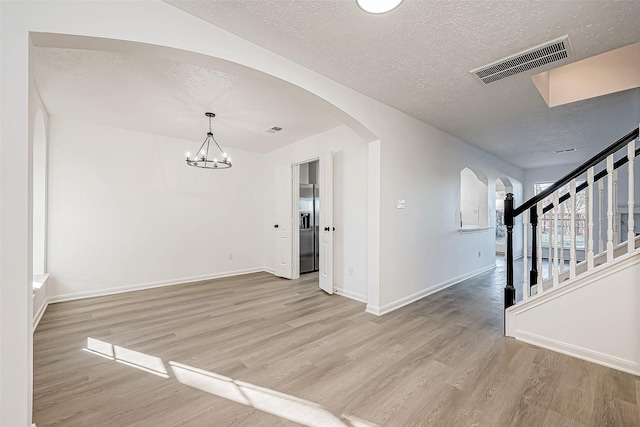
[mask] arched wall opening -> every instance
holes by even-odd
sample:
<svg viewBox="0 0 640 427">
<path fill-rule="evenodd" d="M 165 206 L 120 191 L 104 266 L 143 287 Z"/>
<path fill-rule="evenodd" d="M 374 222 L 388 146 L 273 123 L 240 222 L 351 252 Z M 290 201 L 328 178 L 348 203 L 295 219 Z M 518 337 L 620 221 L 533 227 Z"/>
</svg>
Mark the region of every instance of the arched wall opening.
<svg viewBox="0 0 640 427">
<path fill-rule="evenodd" d="M 464 167 L 460 173 L 460 224 L 462 229 L 489 227 L 488 206 L 488 179 L 482 170 L 476 167 Z"/>
<path fill-rule="evenodd" d="M 368 301 L 367 233 L 370 221 L 362 221 L 362 213 L 367 211 L 368 175 L 349 172 L 379 169 L 379 164 L 371 163 L 368 144 L 375 136 L 341 109 L 308 90 L 258 70 L 220 58 L 154 45 L 132 42 L 61 35 L 34 34 L 38 48 L 87 49 L 110 49 L 109 57 L 119 57 L 119 52 L 132 53 L 153 64 L 154 60 L 193 65 L 208 79 L 210 68 L 225 77 L 240 76 L 245 81 L 265 86 L 284 97 L 290 94 L 300 101 L 300 109 L 313 108 L 312 120 L 319 120 L 315 113 L 329 116 L 339 125 L 286 146 L 262 153 L 244 153 L 244 159 L 220 141 L 234 157 L 234 166 L 231 170 L 210 176 L 194 175 L 194 170 L 183 167 L 182 153 L 194 147 L 176 148 L 175 161 L 167 146 L 180 140 L 162 141 L 147 133 L 136 136 L 115 125 L 100 129 L 94 124 L 56 115 L 51 133 L 51 219 L 49 268 L 52 278 L 49 288 L 51 297 L 60 300 L 79 294 L 95 294 L 122 284 L 133 287 L 139 284 L 163 282 L 171 278 L 179 282 L 237 271 L 274 268 L 274 207 L 273 188 L 268 188 L 279 165 L 292 165 L 331 150 L 334 154 L 334 274 L 338 287 L 344 294 L 363 301 Z M 206 187 L 209 197 L 201 198 L 201 216 L 178 227 L 159 205 L 153 212 L 153 225 L 144 220 L 144 209 L 150 210 L 156 200 L 173 201 L 172 206 L 180 206 L 184 191 L 179 188 L 197 189 L 214 178 L 217 184 Z M 171 230 L 181 228 L 181 234 L 208 233 L 196 225 L 201 223 L 225 224 L 224 230 L 218 230 L 227 238 L 213 249 L 203 247 L 197 250 L 197 239 L 190 240 L 180 255 L 186 259 L 161 260 L 168 255 L 155 248 L 169 247 Z M 244 197 L 253 200 L 262 198 L 260 209 L 222 210 L 213 205 L 216 198 L 227 201 L 236 201 L 231 187 L 255 189 L 264 186 L 265 192 Z M 125 262 L 117 256 L 109 258 L 122 268 L 110 269 L 95 260 L 104 259 L 103 255 L 119 253 L 118 245 L 137 248 Z M 92 153 L 114 159 L 111 165 L 97 164 L 89 170 L 79 168 L 81 158 Z M 183 115 L 200 120 L 208 106 L 195 102 L 174 113 Z M 229 116 L 213 105 L 217 114 L 214 130 L 217 138 L 225 125 L 231 129 Z M 71 207 L 87 200 L 94 200 L 74 221 L 59 200 Z M 252 232 L 233 233 L 239 220 L 246 217 Z M 91 228 L 95 222 L 102 225 L 91 233 L 91 240 L 100 244 L 88 245 L 88 235 L 78 231 Z M 156 156 L 160 162 L 138 162 L 142 156 Z M 109 205 L 91 194 L 109 194 Z M 73 194 L 69 189 L 79 180 L 84 183 Z M 133 153 L 129 160 L 118 157 L 117 152 Z M 195 259 L 196 268 L 175 267 L 187 265 Z M 109 184 L 126 182 L 114 191 Z M 149 251 L 141 241 L 154 242 Z M 249 234 L 262 236 L 260 241 L 251 240 Z M 148 236 L 147 240 L 131 239 L 136 235 Z M 145 187 L 142 183 L 154 176 L 163 178 L 149 181 Z M 170 194 L 165 183 L 178 190 Z M 248 104 L 245 113 L 258 106 Z M 145 259 L 137 259 L 138 253 L 146 253 Z M 256 259 L 258 247 L 264 255 Z M 239 114 L 234 117 L 236 128 L 240 118 Z M 181 73 L 192 68 L 179 67 Z M 85 262 L 70 262 L 81 257 Z M 259 169 L 265 172 L 260 176 L 255 174 Z M 147 195 L 143 198 L 132 193 Z M 99 276 L 100 281 L 90 279 Z"/>
<path fill-rule="evenodd" d="M 33 219 L 31 213 L 32 140 L 27 136 L 34 128 L 27 123 L 35 118 L 26 114 L 31 104 L 28 89 L 31 75 L 29 51 L 37 41 L 27 38 L 41 30 L 63 33 L 80 34 L 124 40 L 133 40 L 218 55 L 285 79 L 342 107 L 333 109 L 365 142 L 378 143 L 375 152 L 379 153 L 379 138 L 344 111 L 349 111 L 364 121 L 369 118 L 359 105 L 371 103 L 369 99 L 346 90 L 312 72 L 223 31 L 213 28 L 205 22 L 174 10 L 171 6 L 161 2 L 136 3 L 126 2 L 106 5 L 88 4 L 70 6 L 60 2 L 35 5 L 27 2 L 3 9 L 3 22 L 13 24 L 3 26 L 3 40 L 7 40 L 7 50 L 3 49 L 2 83 L 11 83 L 11 90 L 3 91 L 3 105 L 12 105 L 13 109 L 2 109 L 3 133 L 2 158 L 18 164 L 14 167 L 1 167 L 3 182 L 12 182 L 2 194 L 2 206 L 11 214 L 2 216 L 3 245 L 12 250 L 3 252 L 2 294 L 0 316 L 3 323 L 15 325 L 2 333 L 2 362 L 0 366 L 4 380 L 1 389 L 3 409 L 12 409 L 0 411 L 0 425 L 31 425 L 32 389 L 32 347 L 31 289 L 26 289 L 24 285 L 31 282 L 33 241 L 30 237 Z M 377 167 L 376 171 L 369 170 L 368 179 L 379 179 L 379 159 L 368 163 Z M 379 234 L 379 215 L 368 219 L 369 227 Z M 378 213 L 380 205 L 369 201 L 369 212 Z M 181 33 L 181 38 L 161 29 L 169 26 Z M 51 259 L 45 259 L 45 263 L 51 268 Z M 388 108 L 384 106 L 375 106 L 372 110 Z M 181 147 L 178 154 L 181 159 L 184 151 Z M 51 131 L 56 127 L 55 123 L 47 129 Z M 372 126 L 377 127 L 374 119 L 370 120 Z M 122 25 L 111 25 L 117 21 Z M 119 155 L 129 152 L 125 149 Z"/>
</svg>

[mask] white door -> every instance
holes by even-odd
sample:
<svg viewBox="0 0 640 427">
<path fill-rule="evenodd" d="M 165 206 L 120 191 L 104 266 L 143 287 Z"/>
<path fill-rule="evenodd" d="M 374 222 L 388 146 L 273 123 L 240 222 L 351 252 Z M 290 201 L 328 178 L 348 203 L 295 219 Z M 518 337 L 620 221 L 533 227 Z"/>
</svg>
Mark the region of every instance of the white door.
<svg viewBox="0 0 640 427">
<path fill-rule="evenodd" d="M 319 161 L 319 181 L 320 211 L 319 272 L 319 287 L 329 294 L 333 294 L 333 234 L 334 230 L 333 225 L 333 185 L 332 152 L 326 152 L 321 155 Z"/>
<path fill-rule="evenodd" d="M 293 278 L 292 258 L 293 252 L 292 253 L 293 232 L 292 228 L 293 220 L 293 209 L 292 205 L 293 197 L 293 178 L 291 165 L 281 165 L 276 168 L 275 203 L 276 221 L 274 225 L 275 247 L 275 266 L 274 271 L 275 275 L 281 277 L 289 279 Z"/>
</svg>

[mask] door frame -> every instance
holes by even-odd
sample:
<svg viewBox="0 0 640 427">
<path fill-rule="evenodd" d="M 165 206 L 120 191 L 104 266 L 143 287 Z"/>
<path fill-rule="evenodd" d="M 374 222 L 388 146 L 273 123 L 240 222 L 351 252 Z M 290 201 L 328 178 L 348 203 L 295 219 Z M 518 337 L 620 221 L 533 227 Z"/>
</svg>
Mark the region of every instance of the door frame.
<svg viewBox="0 0 640 427">
<path fill-rule="evenodd" d="M 300 173 L 300 165 L 316 161 L 320 162 L 318 167 L 322 168 L 321 163 L 328 161 L 323 157 L 333 155 L 332 151 L 328 151 L 305 157 L 304 159 L 291 163 L 292 171 L 292 213 L 293 217 L 292 224 L 292 248 L 291 252 L 292 256 L 291 262 L 292 268 L 292 279 L 298 279 L 300 276 L 300 234 L 299 230 L 300 226 L 299 203 Z M 330 265 L 330 274 L 329 285 L 325 282 L 325 287 L 322 287 L 322 277 L 318 277 L 318 285 L 326 292 L 330 294 L 334 293 L 333 272 L 333 250 L 329 250 L 329 255 L 330 259 L 326 260 Z M 323 191 L 322 187 L 324 184 L 320 182 L 320 193 L 324 193 L 325 201 L 331 208 L 333 205 L 333 190 L 327 191 Z M 322 213 L 319 213 L 320 224 L 326 222 L 327 218 L 323 218 Z M 333 175 L 333 168 L 330 167 L 329 172 Z M 330 194 L 330 199 L 326 198 L 327 193 Z M 331 246 L 333 243 L 333 236 L 331 236 Z M 320 204 L 322 207 L 323 202 L 321 197 Z M 322 268 L 318 274 L 322 274 Z M 329 219 L 333 218 L 330 214 Z"/>
</svg>

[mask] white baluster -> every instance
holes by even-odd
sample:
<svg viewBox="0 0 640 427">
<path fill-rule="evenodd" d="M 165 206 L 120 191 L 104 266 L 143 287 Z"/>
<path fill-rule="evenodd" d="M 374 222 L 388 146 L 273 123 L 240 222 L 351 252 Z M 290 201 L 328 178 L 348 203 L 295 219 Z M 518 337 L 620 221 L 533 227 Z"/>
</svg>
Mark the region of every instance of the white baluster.
<svg viewBox="0 0 640 427">
<path fill-rule="evenodd" d="M 593 229 L 594 225 L 593 220 L 593 197 L 594 175 L 594 167 L 589 167 L 587 174 L 587 181 L 588 185 L 586 189 L 587 209 L 587 218 L 588 224 L 587 229 L 587 270 L 592 270 L 594 267 L 594 246 Z"/>
<path fill-rule="evenodd" d="M 538 260 L 537 264 L 538 268 L 537 287 L 537 293 L 540 294 L 543 292 L 543 277 L 542 270 L 543 272 L 542 263 L 542 235 L 543 213 L 543 204 L 541 200 L 536 206 L 538 220 L 537 235 L 537 254 Z"/>
<path fill-rule="evenodd" d="M 607 158 L 607 190 L 608 194 L 607 201 L 607 261 L 608 262 L 612 261 L 614 257 L 613 248 L 613 186 L 613 155 L 609 155 Z"/>
<path fill-rule="evenodd" d="M 548 232 L 548 249 L 548 274 L 547 278 L 551 280 L 553 273 L 553 265 L 552 263 L 553 259 L 552 254 L 553 256 L 552 247 L 553 249 L 552 223 L 553 225 L 552 216 L 553 211 L 551 208 L 545 215 L 545 216 Z M 552 198 L 547 199 L 551 202 Z"/>
<path fill-rule="evenodd" d="M 603 212 L 604 200 L 604 182 L 602 178 L 598 182 L 598 223 L 598 254 L 602 254 L 604 250 L 604 240 L 603 236 L 604 226 L 604 216 Z"/>
<path fill-rule="evenodd" d="M 635 139 L 628 144 L 628 154 L 627 152 L 628 160 L 628 254 L 635 250 L 634 214 L 635 207 L 634 204 L 634 170 L 635 148 Z"/>
<path fill-rule="evenodd" d="M 559 273 L 558 262 L 559 258 L 558 251 L 559 242 L 558 235 L 558 216 L 560 211 L 559 200 L 559 190 L 556 190 L 553 194 L 553 226 L 552 224 L 553 232 L 553 267 L 552 271 L 553 285 L 555 288 L 558 284 L 559 278 Z"/>
<path fill-rule="evenodd" d="M 576 274 L 576 206 L 576 179 L 573 179 L 570 183 L 570 200 L 569 204 L 570 208 L 570 262 L 569 269 L 570 279 L 574 278 Z"/>
<path fill-rule="evenodd" d="M 618 223 L 619 219 L 618 212 L 618 170 L 613 168 L 613 175 L 612 173 L 613 181 L 613 239 L 613 243 L 614 247 L 617 247 L 619 243 L 619 236 Z"/>
<path fill-rule="evenodd" d="M 528 276 L 528 244 L 527 240 L 528 234 L 529 214 L 529 210 L 523 211 L 523 264 L 524 268 L 522 289 L 523 301 L 527 300 L 529 295 Z"/>
<path fill-rule="evenodd" d="M 558 206 L 558 212 L 560 216 L 559 223 L 560 221 L 560 241 L 559 246 L 560 250 L 559 271 L 563 273 L 565 268 L 564 265 L 565 258 L 564 255 L 564 231 L 565 227 L 564 212 L 565 206 Z"/>
</svg>

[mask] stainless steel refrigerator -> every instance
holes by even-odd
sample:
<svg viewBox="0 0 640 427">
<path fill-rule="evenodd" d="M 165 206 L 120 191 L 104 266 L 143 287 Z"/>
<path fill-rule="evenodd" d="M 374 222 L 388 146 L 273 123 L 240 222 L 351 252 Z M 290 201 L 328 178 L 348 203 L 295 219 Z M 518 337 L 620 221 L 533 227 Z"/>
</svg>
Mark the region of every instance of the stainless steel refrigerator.
<svg viewBox="0 0 640 427">
<path fill-rule="evenodd" d="M 318 186 L 313 184 L 300 184 L 299 199 L 300 225 L 300 274 L 318 271 L 319 267 L 319 195 Z"/>
</svg>

